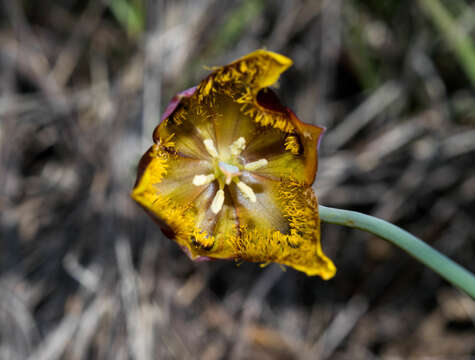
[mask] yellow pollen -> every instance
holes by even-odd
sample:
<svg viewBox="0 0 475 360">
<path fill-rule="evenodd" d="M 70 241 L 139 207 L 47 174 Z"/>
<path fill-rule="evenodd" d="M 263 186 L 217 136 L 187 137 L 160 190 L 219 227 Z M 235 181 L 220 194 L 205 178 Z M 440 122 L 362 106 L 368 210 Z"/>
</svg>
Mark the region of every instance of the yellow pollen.
<svg viewBox="0 0 475 360">
<path fill-rule="evenodd" d="M 207 175 L 195 175 L 192 182 L 194 184 L 192 185 L 199 186 L 206 185 L 210 183 L 215 179 L 215 175 L 213 174 L 209 174 Z"/>
<path fill-rule="evenodd" d="M 205 139 L 203 142 L 208 153 L 213 157 L 218 157 L 218 153 L 212 139 Z"/>
<path fill-rule="evenodd" d="M 230 150 L 232 155 L 236 156 L 240 155 L 243 150 L 244 150 L 246 146 L 246 142 L 244 138 L 242 137 L 241 137 L 236 140 L 230 145 Z"/>
<path fill-rule="evenodd" d="M 219 212 L 222 208 L 224 201 L 224 192 L 221 188 L 220 190 L 218 190 L 211 204 L 211 209 L 214 214 L 218 214 Z"/>
<path fill-rule="evenodd" d="M 244 196 L 246 198 L 253 203 L 255 203 L 257 199 L 255 194 L 251 187 L 250 187 L 246 184 L 244 182 L 238 181 L 237 184 L 238 187 Z"/>
<path fill-rule="evenodd" d="M 244 169 L 250 171 L 254 171 L 265 166 L 267 166 L 268 162 L 266 159 L 259 159 L 259 160 L 245 164 Z"/>
</svg>

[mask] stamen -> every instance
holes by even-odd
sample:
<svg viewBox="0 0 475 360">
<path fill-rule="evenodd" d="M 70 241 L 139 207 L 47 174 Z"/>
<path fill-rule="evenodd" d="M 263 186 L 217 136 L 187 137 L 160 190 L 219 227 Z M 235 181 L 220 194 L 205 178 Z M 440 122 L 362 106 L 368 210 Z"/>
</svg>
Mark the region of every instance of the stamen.
<svg viewBox="0 0 475 360">
<path fill-rule="evenodd" d="M 208 153 L 213 157 L 218 157 L 218 153 L 212 139 L 205 139 L 203 142 Z"/>
<path fill-rule="evenodd" d="M 218 190 L 211 204 L 211 209 L 214 214 L 218 214 L 219 212 L 222 208 L 224 201 L 224 192 L 221 188 L 220 190 Z"/>
<path fill-rule="evenodd" d="M 246 184 L 243 182 L 239 181 L 238 183 L 237 181 L 237 186 L 244 196 L 246 198 L 250 201 L 254 203 L 257 201 L 256 196 L 254 192 L 251 187 L 250 187 Z"/>
<path fill-rule="evenodd" d="M 195 175 L 192 182 L 194 184 L 192 185 L 199 186 L 206 185 L 210 183 L 215 179 L 215 175 L 213 174 L 209 174 L 207 175 Z"/>
<path fill-rule="evenodd" d="M 253 171 L 265 166 L 269 163 L 268 162 L 266 159 L 259 159 L 259 160 L 245 164 L 244 168 L 249 171 Z"/>
<path fill-rule="evenodd" d="M 246 146 L 246 142 L 244 138 L 242 137 L 240 137 L 230 145 L 231 154 L 235 156 L 238 156 L 244 150 Z"/>
</svg>

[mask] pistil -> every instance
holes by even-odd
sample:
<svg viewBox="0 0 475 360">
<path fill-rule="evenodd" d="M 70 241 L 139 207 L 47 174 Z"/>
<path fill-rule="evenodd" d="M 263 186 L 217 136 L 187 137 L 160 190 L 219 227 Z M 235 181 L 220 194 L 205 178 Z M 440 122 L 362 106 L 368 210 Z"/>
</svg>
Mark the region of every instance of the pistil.
<svg viewBox="0 0 475 360">
<path fill-rule="evenodd" d="M 268 161 L 263 158 L 253 162 L 239 165 L 242 160 L 238 160 L 238 156 L 242 153 L 246 146 L 246 140 L 242 137 L 240 137 L 229 146 L 229 152 L 223 159 L 218 152 L 213 140 L 209 138 L 202 141 L 206 150 L 213 159 L 213 163 L 215 168 L 214 173 L 194 175 L 192 182 L 194 186 L 200 186 L 208 185 L 217 179 L 219 185 L 219 189 L 214 196 L 210 206 L 211 210 L 214 214 L 218 214 L 221 210 L 223 206 L 225 198 L 224 189 L 224 185 L 229 185 L 234 182 L 244 198 L 253 203 L 257 202 L 257 196 L 251 187 L 239 179 L 243 171 L 254 171 L 259 169 L 268 165 Z M 232 155 L 229 159 L 229 153 Z"/>
</svg>

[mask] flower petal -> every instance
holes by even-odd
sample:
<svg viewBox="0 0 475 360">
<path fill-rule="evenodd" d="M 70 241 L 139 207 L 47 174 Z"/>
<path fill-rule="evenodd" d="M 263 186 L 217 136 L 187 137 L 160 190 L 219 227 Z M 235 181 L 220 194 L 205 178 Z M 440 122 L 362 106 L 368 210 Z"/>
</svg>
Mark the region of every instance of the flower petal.
<svg viewBox="0 0 475 360">
<path fill-rule="evenodd" d="M 194 259 L 200 256 L 206 256 L 215 252 L 222 258 L 232 258 L 233 254 L 230 248 L 226 244 L 226 238 L 237 237 L 237 220 L 235 208 L 229 195 L 224 200 L 221 211 L 217 215 L 212 212 L 211 204 L 218 190 L 215 182 L 201 186 L 193 185 L 193 170 L 200 173 L 206 173 L 209 169 L 206 162 L 181 157 L 164 152 L 157 146 L 153 146 L 143 157 L 139 167 L 143 169 L 139 174 L 136 186 L 132 193 L 132 197 L 147 210 L 147 211 L 160 226 L 167 236 L 175 240 L 183 247 L 187 249 L 187 253 Z"/>
<path fill-rule="evenodd" d="M 275 262 L 287 265 L 304 272 L 308 275 L 318 275 L 327 280 L 335 275 L 336 269 L 332 262 L 323 253 L 320 242 L 320 223 L 318 215 L 318 203 L 312 189 L 298 182 L 290 181 L 270 182 L 259 180 L 264 191 L 256 193 L 258 201 L 254 204 L 250 203 L 239 197 L 234 200 L 242 205 L 238 209 L 240 228 L 240 236 L 231 240 L 236 251 L 237 257 L 244 260 L 256 262 Z M 273 189 L 265 189 L 270 186 Z"/>
<path fill-rule="evenodd" d="M 167 118 L 173 113 L 180 103 L 183 98 L 187 98 L 192 96 L 196 90 L 196 86 L 193 87 L 188 89 L 176 95 L 170 102 L 162 115 L 161 120 L 162 121 Z"/>
<path fill-rule="evenodd" d="M 212 107 L 216 102 L 215 97 L 210 95 L 222 93 L 227 94 L 235 102 L 240 105 L 240 111 L 244 114 L 250 116 L 254 122 L 264 127 L 271 127 L 279 130 L 290 139 L 294 139 L 294 153 L 300 153 L 305 166 L 305 178 L 308 185 L 314 182 L 317 168 L 317 150 L 323 128 L 301 122 L 290 109 L 282 105 L 273 91 L 267 87 L 276 83 L 281 73 L 292 64 L 291 60 L 283 56 L 269 51 L 258 50 L 237 60 L 226 66 L 218 68 L 199 85 L 197 91 L 198 100 Z M 288 150 L 293 149 L 289 146 Z"/>
</svg>

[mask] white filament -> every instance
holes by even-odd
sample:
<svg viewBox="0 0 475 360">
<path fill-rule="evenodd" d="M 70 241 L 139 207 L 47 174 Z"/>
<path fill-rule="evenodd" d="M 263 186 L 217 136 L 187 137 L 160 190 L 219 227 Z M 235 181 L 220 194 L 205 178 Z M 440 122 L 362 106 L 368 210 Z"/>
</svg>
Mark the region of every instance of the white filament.
<svg viewBox="0 0 475 360">
<path fill-rule="evenodd" d="M 244 138 L 242 137 L 241 137 L 236 140 L 230 145 L 230 150 L 232 155 L 237 156 L 244 150 L 246 146 L 246 142 Z"/>
<path fill-rule="evenodd" d="M 213 157 L 218 157 L 218 153 L 212 139 L 205 139 L 203 142 L 208 153 Z"/>
<path fill-rule="evenodd" d="M 192 182 L 193 182 L 193 185 L 198 186 L 206 185 L 210 183 L 215 179 L 215 175 L 213 174 L 209 174 L 207 175 L 195 175 Z"/>
<path fill-rule="evenodd" d="M 211 204 L 211 209 L 214 214 L 217 214 L 222 208 L 224 201 L 224 191 L 221 189 L 217 191 L 216 195 L 215 195 Z"/>
<path fill-rule="evenodd" d="M 263 167 L 267 165 L 268 163 L 269 162 L 265 159 L 261 159 L 259 160 L 245 164 L 244 168 L 249 171 L 253 171 Z"/>
<path fill-rule="evenodd" d="M 250 201 L 254 203 L 257 201 L 256 196 L 254 192 L 251 187 L 250 187 L 246 184 L 243 182 L 239 181 L 238 183 L 237 181 L 237 186 L 244 196 L 246 198 Z"/>
</svg>

